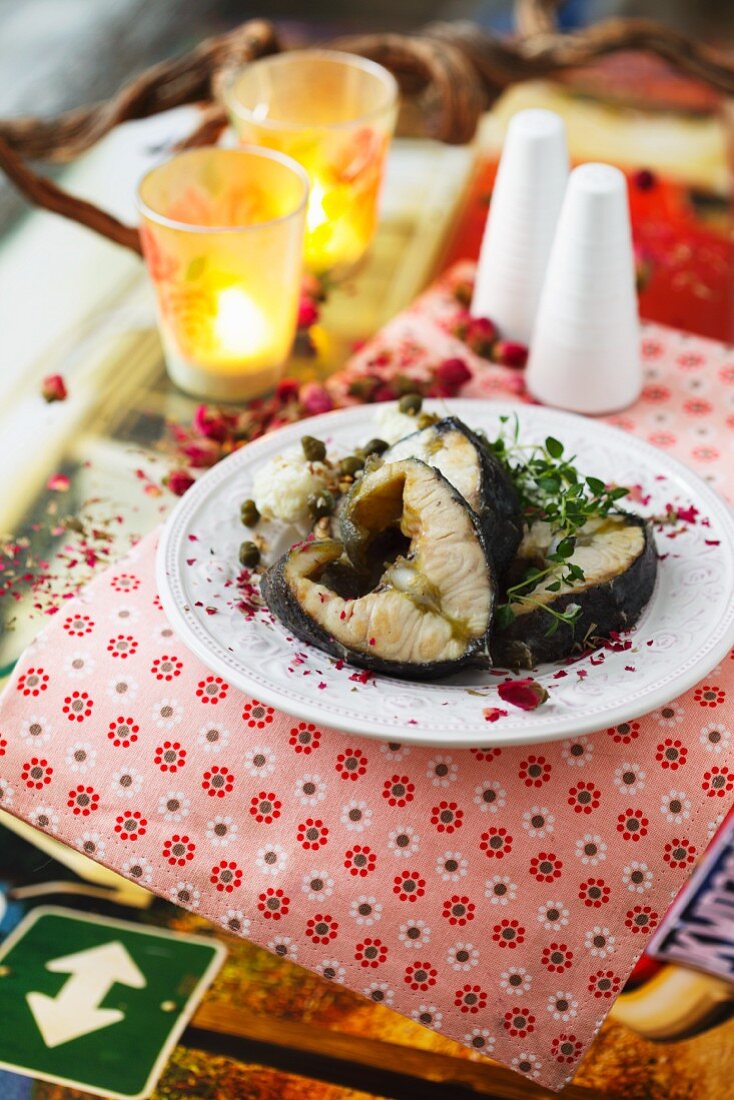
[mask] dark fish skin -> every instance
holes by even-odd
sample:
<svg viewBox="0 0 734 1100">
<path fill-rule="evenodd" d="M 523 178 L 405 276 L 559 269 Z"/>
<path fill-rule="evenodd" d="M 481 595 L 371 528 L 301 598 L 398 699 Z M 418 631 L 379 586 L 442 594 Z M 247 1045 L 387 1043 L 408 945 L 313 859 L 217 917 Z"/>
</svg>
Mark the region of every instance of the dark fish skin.
<svg viewBox="0 0 734 1100">
<path fill-rule="evenodd" d="M 299 638 L 310 643 L 333 657 L 376 673 L 413 681 L 431 681 L 445 677 L 467 667 L 489 668 L 489 642 L 492 626 L 494 602 L 489 617 L 486 630 L 482 636 L 468 641 L 465 651 L 459 658 L 421 663 L 386 659 L 375 654 L 352 649 L 337 640 L 303 609 L 288 581 L 286 568 L 292 555 L 304 550 L 312 551 L 323 544 L 326 560 L 344 549 L 336 540 L 314 541 L 294 547 L 268 568 L 261 581 L 261 593 L 268 607 L 286 628 Z M 433 473 L 444 483 L 445 490 L 462 505 L 470 519 L 486 561 L 487 577 L 493 593 L 497 593 L 497 586 L 483 531 L 475 514 L 464 499 L 438 471 L 434 469 Z M 364 574 L 355 571 L 355 587 L 359 587 Z M 344 558 L 340 558 L 340 568 L 347 569 Z"/>
<path fill-rule="evenodd" d="M 651 523 L 633 515 L 627 515 L 628 521 L 644 528 L 644 542 L 642 551 L 630 566 L 612 580 L 575 592 L 569 592 L 552 601 L 551 607 L 562 612 L 570 604 L 579 604 L 583 610 L 573 626 L 561 623 L 551 636 L 546 636 L 551 621 L 547 612 L 539 608 L 517 617 L 503 630 L 495 629 L 491 642 L 491 652 L 494 665 L 515 669 L 533 669 L 540 663 L 560 661 L 569 656 L 588 635 L 608 637 L 612 632 L 626 630 L 633 626 L 651 597 L 656 581 L 658 560 Z"/>
<path fill-rule="evenodd" d="M 482 439 L 457 417 L 446 417 L 435 424 L 399 441 L 401 445 L 413 439 L 417 440 L 422 433 L 432 431 L 443 434 L 453 431 L 463 434 L 471 443 L 477 452 L 481 473 L 480 496 L 482 503 L 477 512 L 487 548 L 491 556 L 497 575 L 501 578 L 514 558 L 522 537 L 523 524 L 521 507 L 516 489 L 507 472 L 497 458 Z M 383 456 L 384 461 L 390 461 L 391 448 Z"/>
</svg>

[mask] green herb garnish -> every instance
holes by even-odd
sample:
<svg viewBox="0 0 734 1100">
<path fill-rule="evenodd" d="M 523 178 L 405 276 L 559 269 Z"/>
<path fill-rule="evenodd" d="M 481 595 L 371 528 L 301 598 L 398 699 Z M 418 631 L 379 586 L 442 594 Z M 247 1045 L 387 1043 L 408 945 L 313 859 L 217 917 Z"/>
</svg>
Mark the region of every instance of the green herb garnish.
<svg viewBox="0 0 734 1100">
<path fill-rule="evenodd" d="M 571 561 L 576 545 L 576 536 L 589 520 L 606 517 L 615 510 L 617 502 L 628 494 L 628 489 L 621 487 L 608 488 L 599 478 L 582 476 L 574 465 L 575 455 L 566 456 L 563 443 L 549 435 L 543 444 L 520 444 L 519 439 L 519 423 L 517 415 L 500 417 L 503 428 L 496 440 L 486 443 L 507 471 L 519 494 L 524 521 L 528 526 L 539 519 L 548 522 L 556 548 L 546 556 L 547 565 L 543 568 L 531 566 L 520 581 L 507 590 L 506 601 L 496 609 L 500 627 L 509 625 L 515 615 L 510 604 L 520 602 L 541 607 L 552 619 L 547 634 L 552 635 L 562 623 L 573 625 L 581 613 L 580 606 L 572 604 L 562 613 L 533 597 L 532 593 L 543 580 L 548 591 L 557 592 L 564 585 L 571 587 L 585 579 L 583 570 Z"/>
</svg>

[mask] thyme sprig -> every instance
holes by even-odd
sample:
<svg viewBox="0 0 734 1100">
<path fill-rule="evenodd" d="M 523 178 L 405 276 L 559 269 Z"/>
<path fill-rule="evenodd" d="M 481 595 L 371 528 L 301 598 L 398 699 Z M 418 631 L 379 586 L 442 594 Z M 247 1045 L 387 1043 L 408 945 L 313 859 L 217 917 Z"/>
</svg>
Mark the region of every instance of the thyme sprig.
<svg viewBox="0 0 734 1100">
<path fill-rule="evenodd" d="M 542 444 L 521 444 L 518 416 L 500 418 L 503 427 L 496 439 L 488 442 L 488 446 L 507 471 L 518 492 L 524 520 L 527 526 L 541 519 L 550 525 L 553 550 L 546 555 L 544 568 L 530 566 L 520 581 L 508 588 L 505 602 L 497 609 L 500 626 L 507 626 L 514 617 L 512 603 L 526 603 L 543 609 L 552 619 L 547 633 L 552 636 L 562 623 L 572 626 L 581 614 L 581 606 L 570 603 L 563 612 L 551 607 L 532 595 L 543 580 L 547 591 L 558 592 L 564 585 L 570 587 L 585 579 L 583 569 L 571 560 L 575 551 L 578 533 L 590 519 L 607 517 L 629 490 L 623 487 L 609 487 L 599 478 L 581 475 L 575 465 L 575 455 L 566 455 L 563 443 L 549 435 Z"/>
</svg>

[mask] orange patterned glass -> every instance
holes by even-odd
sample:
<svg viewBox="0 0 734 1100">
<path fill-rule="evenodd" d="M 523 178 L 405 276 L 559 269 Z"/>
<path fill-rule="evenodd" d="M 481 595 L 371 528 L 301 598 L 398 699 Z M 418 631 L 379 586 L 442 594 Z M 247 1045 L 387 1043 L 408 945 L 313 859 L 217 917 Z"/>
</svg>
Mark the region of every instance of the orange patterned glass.
<svg viewBox="0 0 734 1100">
<path fill-rule="evenodd" d="M 147 173 L 138 189 L 143 248 L 156 293 L 161 334 L 168 371 L 174 382 L 187 392 L 210 399 L 243 400 L 265 393 L 276 385 L 295 336 L 301 274 L 308 179 L 299 165 L 280 154 L 257 148 L 225 149 L 210 147 L 183 152 Z"/>
<path fill-rule="evenodd" d="M 397 84 L 389 71 L 363 58 L 331 51 L 305 50 L 258 60 L 233 75 L 225 94 L 232 122 L 240 141 L 268 147 L 294 158 L 307 170 L 311 185 L 307 218 L 305 265 L 313 272 L 340 275 L 354 266 L 367 250 L 376 229 L 379 190 L 397 109 Z"/>
</svg>

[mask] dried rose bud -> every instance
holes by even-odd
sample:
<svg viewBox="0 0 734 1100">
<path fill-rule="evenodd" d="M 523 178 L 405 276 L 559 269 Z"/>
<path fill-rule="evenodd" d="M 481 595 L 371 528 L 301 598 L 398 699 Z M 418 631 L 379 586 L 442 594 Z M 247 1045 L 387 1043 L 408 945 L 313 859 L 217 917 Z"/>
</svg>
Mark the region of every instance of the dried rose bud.
<svg viewBox="0 0 734 1100">
<path fill-rule="evenodd" d="M 543 686 L 531 678 L 504 682 L 498 685 L 498 693 L 502 701 L 513 705 L 525 711 L 531 711 L 536 709 L 548 699 L 548 693 Z"/>
<path fill-rule="evenodd" d="M 454 394 L 467 382 L 471 379 L 472 373 L 464 360 L 454 357 L 442 361 L 435 370 L 435 379 L 439 387 L 450 392 L 444 396 L 450 396 Z"/>
<path fill-rule="evenodd" d="M 371 396 L 371 400 L 375 402 L 381 402 L 394 400 L 398 397 L 398 393 L 388 384 L 384 383 L 376 387 Z"/>
<path fill-rule="evenodd" d="M 185 455 L 189 465 L 194 468 L 207 468 L 213 466 L 222 456 L 222 452 L 214 440 L 202 440 L 184 444 L 181 448 L 182 454 Z"/>
<path fill-rule="evenodd" d="M 333 401 L 331 396 L 324 386 L 314 382 L 307 382 L 301 386 L 299 393 L 299 399 L 303 408 L 308 414 L 313 415 L 327 412 L 333 410 Z"/>
<path fill-rule="evenodd" d="M 193 426 L 195 431 L 203 437 L 221 443 L 226 440 L 235 423 L 235 419 L 232 415 L 224 413 L 220 410 L 202 404 L 196 407 L 193 418 Z"/>
<path fill-rule="evenodd" d="M 515 342 L 500 340 L 494 345 L 493 356 L 494 361 L 504 366 L 516 369 L 522 369 L 527 365 L 528 349 L 526 345 Z"/>
<path fill-rule="evenodd" d="M 648 191 L 655 187 L 657 183 L 657 178 L 654 172 L 646 167 L 635 172 L 632 176 L 632 181 L 635 187 L 641 191 Z"/>
<path fill-rule="evenodd" d="M 185 470 L 174 470 L 162 480 L 167 487 L 174 495 L 181 496 L 193 485 L 195 480 L 189 472 Z"/>
<path fill-rule="evenodd" d="M 63 377 L 58 374 L 48 376 L 42 380 L 41 394 L 47 403 L 52 403 L 65 400 L 68 394 Z"/>
<path fill-rule="evenodd" d="M 279 381 L 276 387 L 276 398 L 282 403 L 287 403 L 298 398 L 300 386 L 297 380 L 290 378 L 284 378 Z"/>
<path fill-rule="evenodd" d="M 323 279 L 311 273 L 306 273 L 302 276 L 301 285 L 301 295 L 305 298 L 309 298 L 315 301 L 324 301 L 327 295 L 326 286 Z"/>
<path fill-rule="evenodd" d="M 319 318 L 319 309 L 313 299 L 306 297 L 302 297 L 299 303 L 297 326 L 299 330 L 309 328 L 315 324 Z"/>
<path fill-rule="evenodd" d="M 478 355 L 484 358 L 490 358 L 494 346 L 498 339 L 499 333 L 497 327 L 491 319 L 484 317 L 471 319 L 465 339 L 468 346 Z"/>
</svg>

